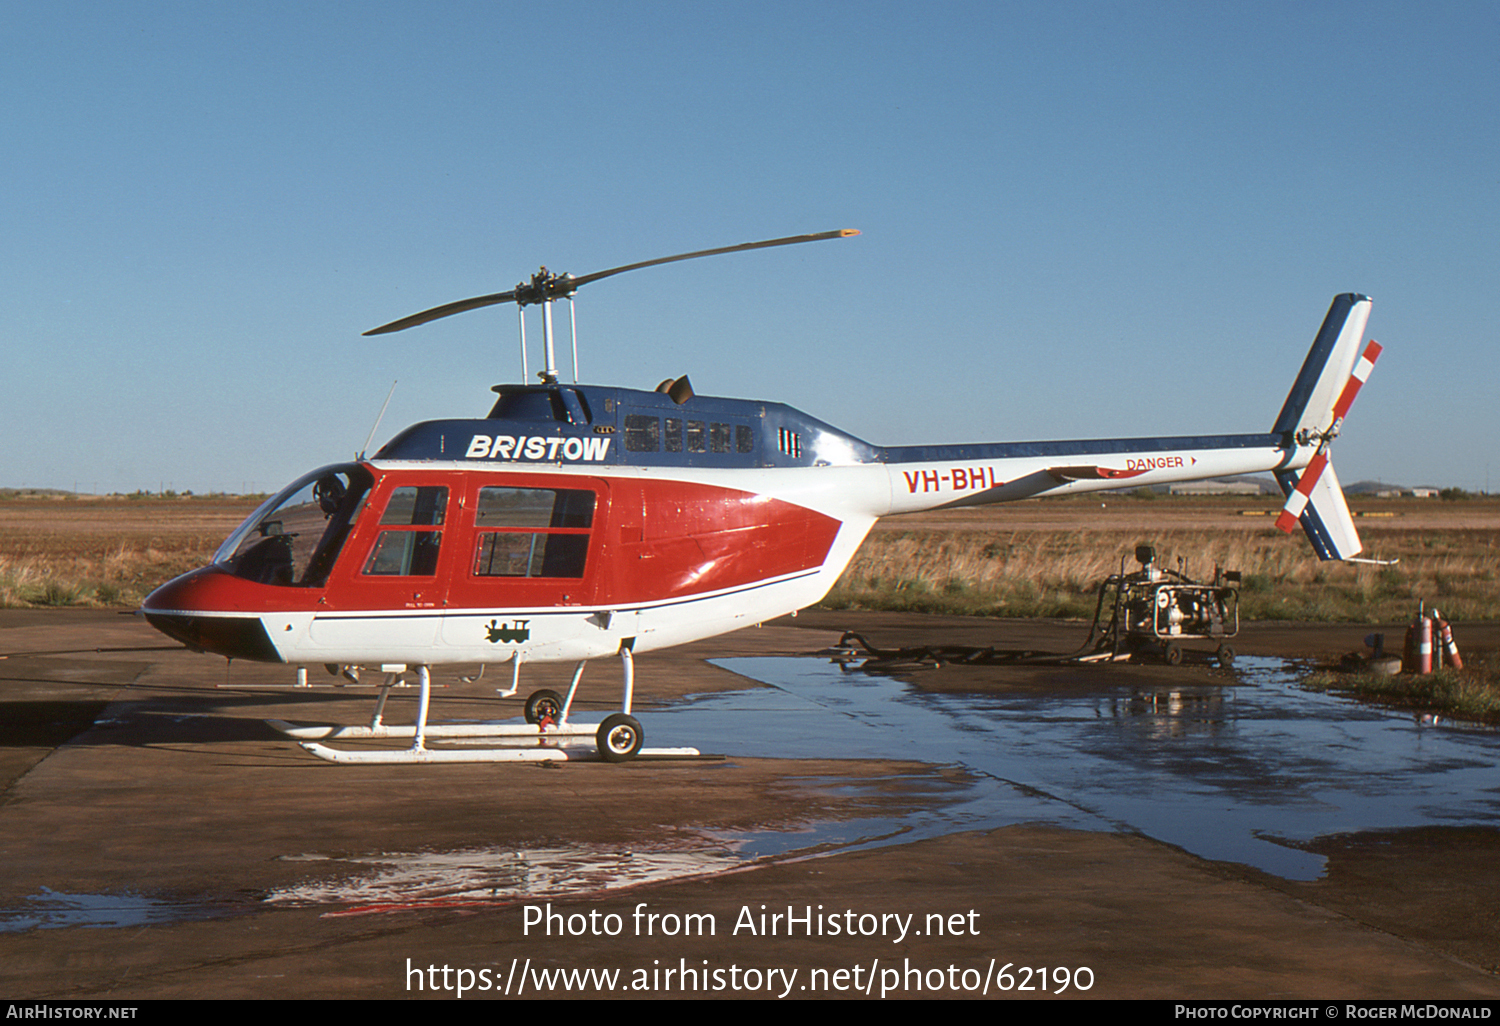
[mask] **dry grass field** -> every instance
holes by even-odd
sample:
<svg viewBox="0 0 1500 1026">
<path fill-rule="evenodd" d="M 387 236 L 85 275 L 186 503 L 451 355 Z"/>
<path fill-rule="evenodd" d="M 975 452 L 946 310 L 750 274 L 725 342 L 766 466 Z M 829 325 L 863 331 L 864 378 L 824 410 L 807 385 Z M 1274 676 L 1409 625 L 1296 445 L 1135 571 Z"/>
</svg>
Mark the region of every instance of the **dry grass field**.
<svg viewBox="0 0 1500 1026">
<path fill-rule="evenodd" d="M 889 518 L 879 523 L 825 604 L 847 608 L 871 608 L 995 616 L 1090 617 L 1094 612 L 1098 583 L 1109 574 L 1138 568 L 1132 554 L 1137 544 L 1154 544 L 1160 565 L 1203 581 L 1212 579 L 1216 567 L 1243 572 L 1241 614 L 1248 619 L 1390 622 L 1412 619 L 1421 600 L 1452 620 L 1500 618 L 1495 562 L 1500 541 L 1500 500 L 1480 498 L 1452 501 L 1430 499 L 1354 500 L 1353 507 L 1367 557 L 1400 560 L 1391 566 L 1319 562 L 1300 530 L 1289 537 L 1273 527 L 1280 503 L 1271 498 L 1116 496 L 1045 500 Z"/>
<path fill-rule="evenodd" d="M 1140 542 L 1154 544 L 1162 564 L 1200 579 L 1212 578 L 1216 566 L 1243 571 L 1242 615 L 1248 619 L 1408 621 L 1422 600 L 1452 620 L 1500 619 L 1495 562 L 1500 535 L 1500 500 L 1354 500 L 1366 555 L 1400 561 L 1389 567 L 1318 562 L 1302 535 L 1284 536 L 1271 523 L 1280 504 L 1269 498 L 1108 495 L 958 509 L 882 520 L 824 605 L 977 615 L 1091 617 L 1098 581 L 1118 570 Z M 133 608 L 156 585 L 208 560 L 221 541 L 256 505 L 255 498 L 29 498 L 0 500 L 0 607 L 76 605 Z"/>
<path fill-rule="evenodd" d="M 162 582 L 207 562 L 224 538 L 257 506 L 259 499 L 217 498 L 140 498 L 14 499 L 0 501 L 0 608 L 78 605 L 135 608 L 146 594 Z"/>
</svg>

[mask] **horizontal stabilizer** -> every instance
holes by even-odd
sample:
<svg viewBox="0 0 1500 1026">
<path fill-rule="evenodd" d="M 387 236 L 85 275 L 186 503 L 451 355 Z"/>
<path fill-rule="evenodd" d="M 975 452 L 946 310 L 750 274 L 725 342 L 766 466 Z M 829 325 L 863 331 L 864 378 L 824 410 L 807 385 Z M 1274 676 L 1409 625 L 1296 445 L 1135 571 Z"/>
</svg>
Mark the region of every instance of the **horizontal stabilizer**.
<svg viewBox="0 0 1500 1026">
<path fill-rule="evenodd" d="M 1300 476 L 1291 470 L 1278 473 L 1277 479 L 1288 498 L 1287 506 L 1278 519 L 1276 526 L 1289 533 L 1300 523 L 1321 560 L 1347 560 L 1362 552 L 1362 545 L 1333 467 L 1325 453 L 1320 453 Z"/>
</svg>

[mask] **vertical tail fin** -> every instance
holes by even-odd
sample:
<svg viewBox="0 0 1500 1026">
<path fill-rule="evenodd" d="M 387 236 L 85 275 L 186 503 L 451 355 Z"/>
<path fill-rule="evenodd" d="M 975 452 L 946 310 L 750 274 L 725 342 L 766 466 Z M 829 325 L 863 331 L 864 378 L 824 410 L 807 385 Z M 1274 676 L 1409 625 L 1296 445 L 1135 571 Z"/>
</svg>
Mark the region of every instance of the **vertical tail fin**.
<svg viewBox="0 0 1500 1026">
<path fill-rule="evenodd" d="M 1283 435 L 1292 450 L 1316 445 L 1316 451 L 1301 473 L 1290 469 L 1277 472 L 1277 479 L 1288 499 L 1276 526 L 1289 533 L 1299 522 L 1322 560 L 1348 560 L 1363 550 L 1349 510 L 1328 455 L 1329 445 L 1339 432 L 1345 416 L 1381 352 L 1381 346 L 1372 340 L 1360 354 L 1359 345 L 1369 316 L 1371 299 L 1351 293 L 1336 297 L 1272 430 Z"/>
<path fill-rule="evenodd" d="M 1346 560 L 1358 555 L 1362 550 L 1362 545 L 1333 467 L 1323 453 L 1301 475 L 1300 481 L 1308 482 L 1307 491 L 1302 491 L 1296 472 L 1285 471 L 1277 474 L 1277 480 L 1289 497 L 1287 507 L 1278 519 L 1277 526 L 1289 533 L 1300 523 L 1321 560 Z"/>
<path fill-rule="evenodd" d="M 1331 415 L 1336 401 L 1350 376 L 1359 353 L 1359 344 L 1369 318 L 1372 302 L 1368 297 L 1351 293 L 1336 296 L 1271 432 L 1296 436 L 1309 432 L 1320 435 L 1332 427 Z"/>
</svg>

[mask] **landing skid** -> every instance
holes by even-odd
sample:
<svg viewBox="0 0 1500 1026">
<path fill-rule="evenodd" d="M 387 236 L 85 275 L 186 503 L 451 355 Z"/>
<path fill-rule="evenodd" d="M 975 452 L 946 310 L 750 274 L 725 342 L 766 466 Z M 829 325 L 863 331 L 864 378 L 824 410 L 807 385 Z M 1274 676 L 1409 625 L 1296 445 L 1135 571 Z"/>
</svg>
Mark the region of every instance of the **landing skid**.
<svg viewBox="0 0 1500 1026">
<path fill-rule="evenodd" d="M 399 685 L 399 673 L 387 672 L 368 726 L 298 725 L 279 719 L 266 720 L 269 726 L 297 740 L 312 754 L 327 761 L 346 764 L 467 763 L 593 761 L 623 762 L 635 759 L 686 759 L 705 758 L 696 748 L 643 748 L 644 730 L 630 713 L 633 695 L 633 658 L 629 647 L 620 650 L 624 671 L 622 710 L 596 723 L 573 723 L 567 718 L 586 664 L 579 662 L 565 699 L 550 690 L 537 691 L 526 703 L 526 724 L 497 722 L 428 724 L 431 687 L 430 667 L 417 666 L 420 690 L 416 723 L 409 725 L 386 725 L 382 718 L 390 689 Z M 412 745 L 408 749 L 350 750 L 330 747 L 320 741 L 347 741 L 412 737 Z M 476 747 L 427 748 L 428 737 Z M 478 747 L 485 742 L 496 742 L 496 747 Z M 502 694 L 515 694 L 517 681 L 510 689 Z"/>
<path fill-rule="evenodd" d="M 344 764 L 410 764 L 593 761 L 610 761 L 594 746 L 512 748 L 501 747 L 471 750 L 413 748 L 397 750 L 351 751 L 331 748 L 314 742 L 304 742 L 302 748 L 327 761 Z M 641 748 L 631 758 L 645 760 L 697 759 L 714 758 L 703 755 L 697 748 Z"/>
<path fill-rule="evenodd" d="M 535 724 L 521 724 L 506 722 L 477 722 L 473 723 L 429 724 L 425 732 L 426 738 L 488 738 L 513 737 L 547 741 L 558 738 L 594 737 L 601 724 L 571 723 L 567 725 L 549 725 L 545 729 Z M 301 726 L 283 720 L 269 719 L 265 723 L 284 734 L 298 740 L 357 740 L 391 738 L 415 738 L 417 725 L 340 726 L 328 724 Z"/>
</svg>

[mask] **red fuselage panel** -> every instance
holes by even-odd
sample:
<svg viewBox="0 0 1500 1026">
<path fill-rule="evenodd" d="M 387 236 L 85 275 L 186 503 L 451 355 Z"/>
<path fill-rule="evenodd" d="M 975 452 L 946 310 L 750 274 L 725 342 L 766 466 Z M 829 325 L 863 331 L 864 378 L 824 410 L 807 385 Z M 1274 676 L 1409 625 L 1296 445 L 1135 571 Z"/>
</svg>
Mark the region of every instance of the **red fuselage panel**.
<svg viewBox="0 0 1500 1026">
<path fill-rule="evenodd" d="M 669 601 L 746 586 L 822 566 L 841 527 L 841 521 L 791 503 L 742 490 L 682 481 L 466 471 L 375 470 L 376 481 L 323 586 L 270 584 L 235 576 L 222 567 L 205 568 L 165 585 L 148 599 L 146 609 L 260 613 L 466 608 L 605 607 Z M 594 499 L 591 519 L 540 527 L 487 524 L 480 514 L 482 488 L 590 491 Z M 388 510 L 422 489 L 447 489 L 442 516 L 396 526 Z M 403 546 L 424 556 L 401 565 L 389 555 Z M 531 543 L 538 554 L 528 564 L 514 550 Z M 546 560 L 540 555 L 548 544 L 568 558 Z"/>
<path fill-rule="evenodd" d="M 596 603 L 632 603 L 656 601 L 733 588 L 822 566 L 841 526 L 838 520 L 782 500 L 739 490 L 685 482 L 618 479 L 610 482 L 611 511 L 618 523 L 601 555 L 606 580 L 601 580 Z"/>
</svg>

